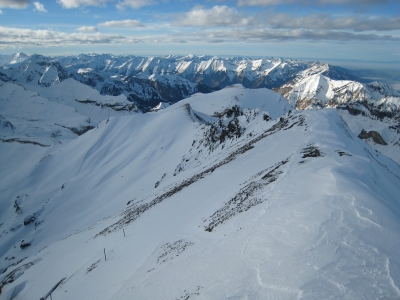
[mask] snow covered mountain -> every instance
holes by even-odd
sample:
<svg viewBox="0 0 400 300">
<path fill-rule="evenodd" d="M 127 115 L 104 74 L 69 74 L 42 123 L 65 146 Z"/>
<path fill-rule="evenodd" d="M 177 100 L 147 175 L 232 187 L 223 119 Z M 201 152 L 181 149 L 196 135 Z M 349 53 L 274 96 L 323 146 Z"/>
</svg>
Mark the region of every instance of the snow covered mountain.
<svg viewBox="0 0 400 300">
<path fill-rule="evenodd" d="M 3 66 L 9 64 L 13 64 L 21 62 L 29 58 L 29 56 L 24 53 L 20 52 L 21 53 L 16 53 L 9 55 L 1 55 L 0 53 L 0 66 Z"/>
<path fill-rule="evenodd" d="M 238 83 L 247 88 L 272 88 L 281 93 L 296 106 L 301 109 L 318 106 L 334 106 L 345 103 L 364 100 L 374 95 L 374 101 L 391 96 L 398 97 L 399 93 L 388 87 L 378 83 L 374 86 L 366 86 L 356 81 L 357 79 L 342 68 L 316 62 L 276 59 L 222 58 L 206 56 L 174 56 L 154 57 L 118 56 L 107 54 L 80 54 L 82 55 L 52 58 L 39 55 L 34 55 L 18 64 L 10 64 L 3 67 L 0 75 L 3 80 L 7 81 L 11 80 L 23 83 L 31 82 L 43 86 L 50 86 L 71 77 L 98 90 L 101 94 L 117 96 L 123 94 L 145 112 L 162 102 L 174 103 L 198 92 L 208 92 Z"/>
<path fill-rule="evenodd" d="M 398 130 L 400 117 L 400 92 L 383 83 L 375 82 L 367 84 L 361 83 L 345 69 L 322 63 L 277 59 L 222 58 L 207 56 L 179 56 L 147 57 L 86 54 L 53 58 L 35 55 L 28 58 L 20 53 L 24 59 L 18 63 L 6 64 L 0 70 L 0 79 L 7 82 L 17 82 L 24 85 L 26 89 L 37 91 L 38 87 L 49 87 L 55 90 L 54 86 L 64 81 L 74 79 L 96 90 L 102 95 L 115 96 L 127 99 L 122 102 L 107 101 L 106 105 L 117 110 L 153 111 L 177 102 L 199 92 L 208 93 L 238 83 L 247 88 L 271 88 L 285 96 L 292 105 L 298 109 L 318 109 L 326 107 L 336 107 L 347 121 L 354 134 L 363 136 L 371 146 L 400 163 L 400 139 Z M 104 103 L 87 98 L 78 97 L 81 103 L 92 104 L 103 107 Z M 380 136 L 379 140 L 370 138 L 371 134 Z M 361 135 L 363 130 L 369 133 Z M 41 89 L 42 96 L 46 89 Z"/>
<path fill-rule="evenodd" d="M 312 67 L 303 71 L 299 72 L 296 78 L 281 86 L 276 90 L 284 95 L 292 105 L 298 109 L 304 109 L 330 107 L 336 107 L 339 105 L 349 105 L 355 102 L 361 103 L 364 102 L 370 106 L 371 113 L 380 117 L 396 117 L 400 112 L 397 105 L 400 100 L 400 92 L 385 84 L 377 82 L 373 82 L 369 84 L 363 84 L 354 80 L 348 80 L 340 79 L 340 75 L 329 76 L 328 74 L 332 74 L 329 64 L 325 64 Z"/>
<path fill-rule="evenodd" d="M 62 57 L 57 59 L 77 80 L 94 87 L 104 93 L 116 95 L 123 92 L 127 95 L 138 88 L 131 85 L 131 80 L 135 83 L 156 83 L 164 85 L 161 89 L 151 84 L 158 92 L 156 96 L 140 94 L 136 96 L 132 95 L 130 100 L 138 102 L 139 108 L 146 108 L 143 99 L 151 102 L 154 106 L 154 101 L 174 103 L 196 92 L 209 92 L 211 88 L 222 88 L 239 83 L 248 88 L 276 88 L 296 77 L 298 73 L 311 67 L 320 67 L 321 63 L 278 59 L 223 58 L 207 56 L 196 56 L 192 55 L 184 56 L 145 57 L 127 56 L 116 56 L 108 54 L 98 55 L 82 55 L 76 56 Z M 341 68 L 330 66 L 328 70 L 323 73 L 336 79 L 354 79 Z M 171 98 L 171 90 L 185 91 L 185 94 L 174 93 Z M 113 78 L 112 82 L 105 83 L 107 78 Z"/>
<path fill-rule="evenodd" d="M 400 202 L 400 166 L 370 147 L 352 133 L 338 111 L 332 108 L 320 110 L 295 110 L 283 96 L 266 89 L 246 89 L 241 86 L 234 86 L 209 94 L 198 94 L 154 112 L 112 116 L 102 121 L 93 129 L 67 143 L 44 148 L 33 144 L 1 143 L 0 202 L 0 281 L 1 299 L 39 299 L 52 293 L 52 299 L 381 299 L 398 299 L 400 295 Z M 23 93 L 16 84 L 4 83 L 1 88 Z M 8 122 L 0 118 L 4 130 L 12 130 Z M 77 124 L 86 120 L 75 114 Z M 74 81 L 70 78 L 53 86 Z M 37 87 L 49 92 L 49 87 Z"/>
<path fill-rule="evenodd" d="M 0 79 L 0 141 L 4 143 L 32 144 L 42 147 L 48 147 L 68 142 L 89 130 L 94 128 L 103 120 L 112 116 L 138 113 L 138 108 L 123 95 L 117 96 L 103 96 L 97 91 L 71 78 L 45 88 L 39 85 L 23 84 L 16 82 L 5 82 Z"/>
<path fill-rule="evenodd" d="M 341 115 L 346 121 L 352 132 L 364 139 L 373 147 L 399 163 L 400 163 L 400 138 L 399 134 L 400 122 L 400 92 L 385 84 L 377 82 L 373 82 L 368 84 L 363 84 L 354 80 L 342 80 L 337 76 L 330 76 L 338 79 L 333 79 L 327 76 L 330 68 L 328 64 L 320 66 L 314 66 L 306 70 L 299 73 L 296 78 L 275 90 L 283 94 L 293 106 L 300 110 L 309 109 L 319 109 L 327 107 L 337 108 Z M 375 135 L 378 138 L 371 138 L 371 134 Z M 360 134 L 365 131 L 370 134 Z"/>
<path fill-rule="evenodd" d="M 198 92 L 206 93 L 239 83 L 248 88 L 277 88 L 296 77 L 299 72 L 312 68 L 321 68 L 322 63 L 277 59 L 222 58 L 206 56 L 173 56 L 155 57 L 117 56 L 109 54 L 80 54 L 82 55 L 52 58 L 34 55 L 16 65 L 5 65 L 0 72 L 0 78 L 6 81 L 11 80 L 23 83 L 29 82 L 36 83 L 42 86 L 50 86 L 71 77 L 98 90 L 101 94 L 117 96 L 123 94 L 143 111 L 148 111 L 161 102 L 174 103 Z M 334 66 L 330 66 L 322 73 L 334 79 L 354 79 L 345 70 Z"/>
<path fill-rule="evenodd" d="M 209 92 L 216 90 L 200 83 L 194 83 L 182 77 L 154 74 L 144 77 L 140 77 L 123 75 L 120 71 L 122 66 L 113 67 L 116 62 L 111 62 L 100 55 L 95 55 L 96 59 L 101 61 L 104 65 L 99 65 L 98 61 L 94 62 L 86 60 L 83 62 L 76 57 L 77 61 L 73 66 L 67 58 L 60 58 L 56 59 L 39 55 L 33 55 L 19 64 L 10 64 L 3 66 L 0 72 L 0 78 L 4 81 L 16 81 L 20 83 L 36 86 L 48 87 L 63 81 L 69 78 L 73 78 L 82 83 L 96 89 L 103 95 L 116 96 L 125 95 L 128 100 L 132 102 L 142 110 L 147 111 L 161 102 L 176 102 L 198 92 Z M 117 62 L 121 63 L 118 59 Z"/>
</svg>

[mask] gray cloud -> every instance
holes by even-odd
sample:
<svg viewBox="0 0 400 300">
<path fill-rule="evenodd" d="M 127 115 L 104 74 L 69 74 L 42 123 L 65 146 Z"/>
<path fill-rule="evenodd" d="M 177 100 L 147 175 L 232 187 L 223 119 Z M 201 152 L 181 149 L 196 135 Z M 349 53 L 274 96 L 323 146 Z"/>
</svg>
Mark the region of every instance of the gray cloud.
<svg viewBox="0 0 400 300">
<path fill-rule="evenodd" d="M 81 45 L 100 44 L 127 43 L 131 43 L 138 42 L 138 40 L 131 37 L 126 37 L 118 35 L 95 33 L 67 33 L 50 30 L 36 30 L 7 27 L 0 26 L 0 47 L 24 47 L 41 46 L 43 47 Z"/>
<path fill-rule="evenodd" d="M 133 9 L 138 9 L 142 7 L 156 4 L 158 2 L 151 0 L 123 0 L 125 1 L 119 2 L 116 6 L 117 8 L 123 10 L 128 7 L 129 7 Z"/>
<path fill-rule="evenodd" d="M 336 17 L 326 14 L 315 14 L 299 17 L 287 14 L 277 14 L 267 13 L 260 17 L 259 24 L 271 27 L 272 28 L 280 28 L 293 29 L 297 28 L 308 29 L 318 29 L 341 30 L 349 30 L 357 32 L 362 31 L 387 31 L 400 29 L 400 16 L 392 17 L 369 17 L 356 15 Z"/>
<path fill-rule="evenodd" d="M 236 9 L 223 5 L 221 6 L 215 6 L 210 9 L 206 9 L 200 6 L 197 6 L 193 9 L 185 14 L 180 16 L 177 20 L 172 23 L 175 25 L 189 26 L 210 27 L 238 26 L 245 26 L 250 24 L 253 20 L 252 16 L 247 17 L 239 13 Z"/>
<path fill-rule="evenodd" d="M 292 29 L 294 30 L 263 30 L 251 32 L 246 31 L 244 32 L 232 33 L 232 38 L 239 38 L 243 40 L 251 41 L 284 40 L 298 40 L 319 41 L 323 40 L 328 41 L 362 41 L 385 40 L 400 41 L 400 39 L 392 36 L 387 35 L 383 36 L 374 34 L 364 34 L 341 31 L 319 30 Z"/>
<path fill-rule="evenodd" d="M 98 26 L 109 27 L 145 27 L 140 21 L 136 20 L 127 19 L 127 20 L 116 21 L 116 20 L 106 22 L 98 24 Z"/>
<path fill-rule="evenodd" d="M 224 5 L 220 6 L 215 6 L 210 9 L 206 9 L 200 6 L 194 8 L 185 14 L 179 16 L 176 20 L 172 21 L 172 25 L 179 26 L 206 27 L 248 27 L 278 29 L 316 29 L 339 30 L 348 30 L 356 32 L 365 31 L 388 31 L 400 29 L 400 16 L 390 17 L 379 17 L 356 15 L 342 16 L 336 16 L 328 14 L 311 14 L 302 16 L 292 15 L 284 13 L 277 13 L 269 12 L 252 15 L 240 13 L 236 9 Z"/>
<path fill-rule="evenodd" d="M 30 4 L 30 0 L 0 0 L 0 8 L 8 8 L 21 9 L 25 8 Z"/>
<path fill-rule="evenodd" d="M 80 32 L 92 33 L 97 32 L 98 32 L 98 29 L 96 27 L 92 26 L 83 26 L 76 29 L 76 30 Z"/>
<path fill-rule="evenodd" d="M 73 8 L 77 8 L 81 6 L 98 6 L 103 5 L 107 2 L 110 1 L 114 1 L 112 0 L 57 0 L 57 2 L 65 8 L 69 9 Z"/>
<path fill-rule="evenodd" d="M 387 41 L 394 41 L 399 42 L 400 38 L 388 35 L 365 34 L 342 31 L 319 30 L 293 29 L 289 30 L 285 29 L 276 30 L 272 29 L 250 29 L 234 30 L 221 30 L 192 33 L 185 37 L 190 41 L 214 43 L 217 42 L 236 42 L 261 43 L 271 41 L 288 41 L 292 40 L 315 41 L 339 41 L 343 42 L 354 41 L 376 41 L 380 40 Z"/>
</svg>

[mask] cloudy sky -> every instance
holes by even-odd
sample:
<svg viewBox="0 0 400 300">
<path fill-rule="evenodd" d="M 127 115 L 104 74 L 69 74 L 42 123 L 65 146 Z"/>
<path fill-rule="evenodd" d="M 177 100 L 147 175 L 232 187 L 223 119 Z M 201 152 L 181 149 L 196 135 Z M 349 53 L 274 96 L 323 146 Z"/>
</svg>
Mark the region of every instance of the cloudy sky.
<svg viewBox="0 0 400 300">
<path fill-rule="evenodd" d="M 186 0 L 0 0 L 0 54 L 9 54 L 19 51 L 49 55 L 88 53 L 105 53 L 147 55 L 186 54 L 202 54 L 226 56 L 273 56 L 298 58 L 352 60 L 391 62 L 400 62 L 400 0 L 214 0 L 196 1 Z"/>
</svg>

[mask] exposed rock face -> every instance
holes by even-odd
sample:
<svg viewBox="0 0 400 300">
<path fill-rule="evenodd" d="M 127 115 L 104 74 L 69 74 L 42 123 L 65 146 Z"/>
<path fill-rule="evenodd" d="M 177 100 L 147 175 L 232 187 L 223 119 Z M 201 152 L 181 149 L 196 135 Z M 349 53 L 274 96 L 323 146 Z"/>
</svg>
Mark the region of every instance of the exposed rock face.
<svg viewBox="0 0 400 300">
<path fill-rule="evenodd" d="M 359 138 L 364 139 L 372 138 L 375 143 L 383 145 L 387 145 L 387 144 L 381 136 L 377 131 L 370 131 L 368 132 L 363 129 L 359 135 L 358 136 Z"/>
<path fill-rule="evenodd" d="M 27 248 L 27 247 L 31 246 L 31 242 L 25 242 L 23 239 L 20 244 L 20 248 L 23 249 Z"/>
<path fill-rule="evenodd" d="M 27 216 L 24 220 L 24 224 L 25 226 L 36 221 L 36 218 L 34 214 Z"/>
</svg>

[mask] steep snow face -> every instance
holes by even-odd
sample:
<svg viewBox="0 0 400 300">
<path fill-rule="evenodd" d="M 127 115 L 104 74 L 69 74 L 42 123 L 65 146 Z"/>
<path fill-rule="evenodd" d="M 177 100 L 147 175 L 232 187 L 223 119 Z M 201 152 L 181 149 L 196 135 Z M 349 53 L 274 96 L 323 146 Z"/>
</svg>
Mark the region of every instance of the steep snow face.
<svg viewBox="0 0 400 300">
<path fill-rule="evenodd" d="M 328 107 L 336 107 L 339 105 L 350 105 L 354 102 L 361 103 L 373 115 L 380 117 L 386 116 L 389 117 L 395 117 L 399 112 L 397 104 L 400 98 L 400 93 L 386 84 L 375 82 L 365 85 L 353 80 L 336 80 L 331 78 L 341 77 L 337 75 L 333 76 L 336 73 L 335 69 L 328 65 L 317 65 L 299 73 L 295 79 L 283 85 L 277 90 L 285 96 L 292 105 L 299 109 L 304 109 Z M 325 76 L 330 73 L 332 76 Z"/>
<path fill-rule="evenodd" d="M 363 101 L 371 97 L 369 91 L 360 83 L 352 81 L 341 81 L 333 80 L 321 74 L 316 74 L 305 77 L 299 80 L 290 87 L 289 91 L 283 95 L 288 99 L 290 103 L 298 109 L 304 109 L 328 107 L 335 107 L 340 104 L 345 104 L 356 101 Z"/>
<path fill-rule="evenodd" d="M 72 107 L 97 122 L 99 122 L 112 116 L 125 114 L 129 114 L 133 112 L 138 112 L 138 109 L 133 102 L 128 101 L 125 95 L 112 96 L 108 95 L 101 95 L 98 91 L 71 78 L 70 78 L 56 85 L 52 85 L 48 87 L 32 86 L 27 86 L 28 88 L 37 92 L 42 96 L 47 98 L 54 102 Z"/>
<path fill-rule="evenodd" d="M 373 99 L 378 100 L 382 98 L 383 97 L 400 97 L 400 91 L 396 90 L 392 87 L 386 84 L 378 82 L 374 82 L 367 84 L 367 85 L 371 92 L 372 96 Z"/>
<path fill-rule="evenodd" d="M 400 163 L 399 149 L 400 145 L 399 136 L 400 104 L 399 92 L 387 85 L 382 83 L 376 82 L 364 85 L 356 81 L 348 80 L 335 80 L 331 78 L 339 78 L 329 65 L 316 65 L 302 72 L 292 81 L 283 85 L 277 90 L 284 95 L 293 106 L 300 110 L 311 109 L 319 109 L 327 107 L 337 107 L 341 115 L 348 124 L 352 132 L 358 136 L 362 130 L 370 131 L 374 131 L 381 136 L 387 145 L 381 145 L 370 139 L 365 141 L 372 147 L 391 158 L 398 163 Z M 329 73 L 333 76 L 329 77 L 323 75 Z"/>
<path fill-rule="evenodd" d="M 58 72 L 57 68 L 53 65 L 49 65 L 51 66 L 47 66 L 44 72 L 44 73 L 39 80 L 39 84 L 42 86 L 46 86 L 46 87 L 51 85 L 56 84 L 60 82 L 60 80 L 58 76 Z"/>
<path fill-rule="evenodd" d="M 57 83 L 67 78 L 67 72 L 60 64 L 49 57 L 45 57 L 40 55 L 34 55 L 18 63 L 10 65 L 3 66 L 1 72 L 5 75 L 7 80 L 17 81 L 21 83 L 28 83 L 34 85 L 49 86 Z"/>
<path fill-rule="evenodd" d="M 378 144 L 374 141 L 370 140 L 366 140 L 372 147 L 391 158 L 398 163 L 400 163 L 399 149 L 400 145 L 399 136 L 400 102 L 399 92 L 387 85 L 382 83 L 376 82 L 364 85 L 356 81 L 346 80 L 334 80 L 322 74 L 332 73 L 329 65 L 320 66 L 316 65 L 300 73 L 294 80 L 282 86 L 277 90 L 284 95 L 293 106 L 300 110 L 311 109 L 319 109 L 327 107 L 337 107 L 341 115 L 348 124 L 350 128 L 355 135 L 359 135 L 362 130 L 370 131 L 374 131 L 381 135 L 387 145 Z"/>
<path fill-rule="evenodd" d="M 35 85 L 24 85 L 13 82 L 4 82 L 0 80 L 0 112 L 0 140 L 4 143 L 10 143 L 24 145 L 28 144 L 40 147 L 48 147 L 68 142 L 97 126 L 99 122 L 112 116 L 130 114 L 138 111 L 134 104 L 128 101 L 125 96 L 101 96 L 99 92 L 71 78 L 60 83 L 46 87 Z"/>
<path fill-rule="evenodd" d="M 21 52 L 10 55 L 0 55 L 0 66 L 3 66 L 9 64 L 15 64 L 23 61 L 30 57 L 24 53 Z"/>
<path fill-rule="evenodd" d="M 151 111 L 157 111 L 161 109 L 163 109 L 170 106 L 171 104 L 163 102 L 160 102 L 158 105 L 151 109 Z"/>
<path fill-rule="evenodd" d="M 12 124 L 12 130 L 5 133 L 0 137 L 2 142 L 31 144 L 45 147 L 74 139 L 76 136 L 75 132 L 84 131 L 95 127 L 97 123 L 92 121 L 87 117 L 79 113 L 72 107 L 50 101 L 48 98 L 41 97 L 38 93 L 25 89 L 22 85 L 15 83 L 5 83 L 0 80 L 0 88 L 2 92 L 0 96 L 0 110 L 5 118 Z"/>
<path fill-rule="evenodd" d="M 314 75 L 323 75 L 331 79 L 336 80 L 356 80 L 357 78 L 347 73 L 345 69 L 327 64 L 322 64 L 318 62 L 314 62 L 309 68 L 303 71 L 299 72 L 298 76 L 303 78 L 308 77 Z"/>
<path fill-rule="evenodd" d="M 400 259 L 398 255 L 400 244 L 400 224 L 399 195 L 400 167 L 368 146 L 353 135 L 335 110 L 309 111 L 295 111 L 282 96 L 264 89 L 249 90 L 237 86 L 206 95 L 198 94 L 159 111 L 129 116 L 116 116 L 102 122 L 94 129 L 63 146 L 45 153 L 30 153 L 26 165 L 17 164 L 19 169 L 10 176 L 1 168 L 0 180 L 1 206 L 0 267 L 3 273 L 0 285 L 4 298 L 39 299 L 53 290 L 53 299 L 232 299 L 299 299 L 365 299 L 375 295 L 391 299 L 400 297 Z M 9 160 L 20 161 L 24 155 L 16 150 Z"/>
<path fill-rule="evenodd" d="M 363 140 L 372 147 L 393 160 L 400 165 L 400 126 L 399 121 L 393 118 L 378 118 L 370 113 L 363 105 L 359 104 L 348 107 L 341 107 L 337 110 L 341 116 L 348 125 L 351 131 L 358 136 L 364 130 L 368 132 L 373 131 L 379 133 L 386 145 L 379 144 L 371 138 L 365 139 Z M 394 98 L 396 107 L 400 107 L 397 98 Z M 390 103 L 388 98 L 384 103 Z"/>
<path fill-rule="evenodd" d="M 358 82 L 347 79 L 354 79 L 354 77 L 342 71 L 341 68 L 332 66 L 328 64 L 323 64 L 315 63 L 305 70 L 298 73 L 294 79 L 284 84 L 275 90 L 285 96 L 292 105 L 298 109 L 306 109 L 328 107 L 335 107 L 340 104 L 356 101 L 361 101 L 371 97 L 371 93 L 365 86 Z"/>
<path fill-rule="evenodd" d="M 14 64 L 24 61 L 30 57 L 24 53 L 20 52 L 13 55 L 12 60 L 8 63 L 10 64 Z"/>
</svg>

